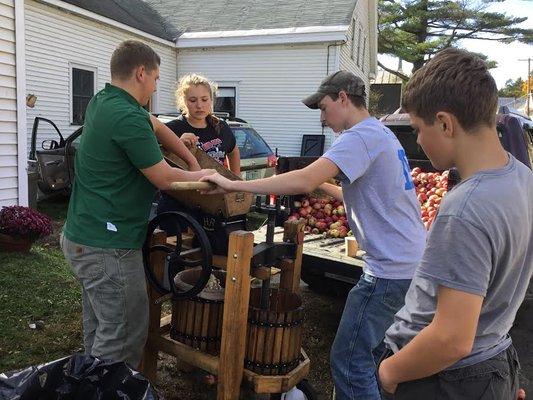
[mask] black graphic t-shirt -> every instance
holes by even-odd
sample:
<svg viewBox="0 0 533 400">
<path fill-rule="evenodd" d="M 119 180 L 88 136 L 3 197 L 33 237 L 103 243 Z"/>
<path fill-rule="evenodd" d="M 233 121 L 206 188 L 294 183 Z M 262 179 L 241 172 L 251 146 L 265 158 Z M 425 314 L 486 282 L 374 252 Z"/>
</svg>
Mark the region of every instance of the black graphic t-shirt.
<svg viewBox="0 0 533 400">
<path fill-rule="evenodd" d="M 227 154 L 231 153 L 235 147 L 236 143 L 235 137 L 227 123 L 221 120 L 216 128 L 208 124 L 207 128 L 196 128 L 190 125 L 184 116 L 182 115 L 176 119 L 165 124 L 179 137 L 184 133 L 192 133 L 199 137 L 197 144 L 197 146 L 205 151 L 210 156 L 216 160 L 223 165 Z M 219 133 L 216 132 L 218 128 Z"/>
</svg>

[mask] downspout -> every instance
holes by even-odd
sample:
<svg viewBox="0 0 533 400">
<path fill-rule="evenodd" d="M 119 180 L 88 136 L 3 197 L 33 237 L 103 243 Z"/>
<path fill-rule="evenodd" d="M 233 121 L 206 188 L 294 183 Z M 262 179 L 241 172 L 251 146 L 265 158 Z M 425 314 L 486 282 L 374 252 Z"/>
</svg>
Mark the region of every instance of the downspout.
<svg viewBox="0 0 533 400">
<path fill-rule="evenodd" d="M 326 70 L 326 75 L 327 77 L 330 73 L 330 67 L 329 63 L 330 55 L 330 47 L 335 46 L 339 46 L 344 44 L 348 41 L 345 40 L 344 41 L 331 43 L 327 47 L 327 51 Z M 322 125 L 321 131 L 322 135 L 325 135 L 324 129 L 326 128 L 323 126 Z"/>
</svg>

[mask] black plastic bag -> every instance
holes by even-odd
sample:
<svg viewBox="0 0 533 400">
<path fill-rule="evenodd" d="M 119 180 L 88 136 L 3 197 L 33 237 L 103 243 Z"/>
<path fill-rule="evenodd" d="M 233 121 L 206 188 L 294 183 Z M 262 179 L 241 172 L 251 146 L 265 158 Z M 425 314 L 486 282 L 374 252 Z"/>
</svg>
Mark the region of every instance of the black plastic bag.
<svg viewBox="0 0 533 400">
<path fill-rule="evenodd" d="M 129 368 L 125 362 L 117 362 L 102 360 L 92 356 L 78 354 L 62 359 L 17 371 L 0 374 L 0 400 L 105 400 L 109 399 L 132 400 L 155 400 L 160 399 L 148 380 L 139 373 Z"/>
</svg>

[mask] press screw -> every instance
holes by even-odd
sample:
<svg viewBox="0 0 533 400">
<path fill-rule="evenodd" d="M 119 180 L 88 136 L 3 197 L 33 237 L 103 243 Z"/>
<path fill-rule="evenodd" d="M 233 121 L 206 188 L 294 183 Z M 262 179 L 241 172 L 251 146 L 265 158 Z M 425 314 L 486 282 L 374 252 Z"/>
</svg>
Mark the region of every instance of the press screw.
<svg viewBox="0 0 533 400">
<path fill-rule="evenodd" d="M 236 282 L 236 277 L 233 277 L 231 278 L 232 282 Z"/>
<path fill-rule="evenodd" d="M 236 259 L 238 257 L 236 253 L 234 253 L 233 258 Z"/>
</svg>

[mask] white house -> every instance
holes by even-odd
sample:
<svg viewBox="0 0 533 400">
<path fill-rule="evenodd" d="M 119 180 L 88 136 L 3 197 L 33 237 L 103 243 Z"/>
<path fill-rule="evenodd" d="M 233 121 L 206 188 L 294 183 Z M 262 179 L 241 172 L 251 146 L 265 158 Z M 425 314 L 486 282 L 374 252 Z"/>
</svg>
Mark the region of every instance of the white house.
<svg viewBox="0 0 533 400">
<path fill-rule="evenodd" d="M 64 136 L 73 132 L 82 124 L 85 108 L 92 95 L 104 87 L 110 80 L 109 64 L 112 52 L 119 43 L 127 39 L 137 39 L 149 44 L 161 56 L 161 66 L 159 87 L 153 99 L 153 111 L 175 109 L 172 90 L 176 79 L 176 56 L 175 43 L 169 39 L 173 36 L 162 28 L 164 23 L 157 13 L 140 0 L 127 0 L 134 13 L 128 13 L 115 1 L 64 0 L 25 0 L 26 58 L 26 91 L 37 96 L 35 107 L 27 109 L 27 131 L 28 149 L 34 117 L 39 116 L 52 120 L 57 126 Z M 37 147 L 46 139 L 57 139 L 57 135 L 50 126 L 44 124 L 37 141 Z"/>
<path fill-rule="evenodd" d="M 17 204 L 26 205 L 28 200 L 27 190 L 28 190 L 26 171 L 26 134 L 24 60 L 24 32 L 23 3 L 15 0 L 0 0 L 0 207 L 7 205 Z"/>
<path fill-rule="evenodd" d="M 326 134 L 326 147 L 331 143 L 332 133 L 321 128 L 318 111 L 308 110 L 300 103 L 301 99 L 312 92 L 326 75 L 340 69 L 350 70 L 361 76 L 369 86 L 370 79 L 375 74 L 377 61 L 377 0 L 296 0 L 289 2 L 276 2 L 233 0 L 198 0 L 194 2 L 173 0 L 0 0 L 1 26 L 0 86 L 2 91 L 0 133 L 0 205 L 27 203 L 26 165 L 33 120 L 37 115 L 54 121 L 65 136 L 77 129 L 82 122 L 87 101 L 110 80 L 109 62 L 113 49 L 123 40 L 132 38 L 144 41 L 153 47 L 161 57 L 161 78 L 150 108 L 155 112 L 176 112 L 173 90 L 177 79 L 186 73 L 195 72 L 204 74 L 220 85 L 217 107 L 250 122 L 273 148 L 277 148 L 280 155 L 299 155 L 302 134 Z M 36 145 L 47 139 L 58 139 L 53 129 L 43 129 Z M 37 97 L 34 108 L 25 107 L 25 99 L 30 93 Z"/>
<path fill-rule="evenodd" d="M 319 121 L 319 112 L 308 109 L 299 101 L 314 91 L 325 76 L 340 69 L 352 71 L 364 79 L 368 90 L 377 67 L 377 0 L 294 0 L 289 2 L 273 1 L 216 0 L 187 2 L 176 0 L 147 0 L 164 18 L 180 31 L 177 41 L 177 77 L 194 72 L 204 74 L 218 83 L 227 110 L 251 123 L 270 145 L 283 155 L 300 155 L 302 134 L 326 134 L 326 148 L 334 138 L 329 129 L 324 132 Z"/>
</svg>

